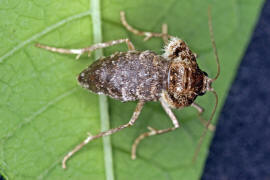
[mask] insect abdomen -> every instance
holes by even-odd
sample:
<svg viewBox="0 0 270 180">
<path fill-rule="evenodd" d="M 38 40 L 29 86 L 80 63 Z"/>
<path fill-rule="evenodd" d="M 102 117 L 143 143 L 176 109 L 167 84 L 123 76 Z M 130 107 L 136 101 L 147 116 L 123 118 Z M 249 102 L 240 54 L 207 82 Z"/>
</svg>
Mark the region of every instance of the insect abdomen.
<svg viewBox="0 0 270 180">
<path fill-rule="evenodd" d="M 125 52 L 116 53 L 110 56 L 96 61 L 86 69 L 79 74 L 78 79 L 79 83 L 84 87 L 96 93 L 109 95 L 113 98 L 118 99 L 122 101 L 130 101 L 139 100 L 152 101 L 157 100 L 160 96 L 162 89 L 166 88 L 167 77 L 168 61 L 152 52 L 148 51 L 141 52 L 135 51 L 131 51 Z"/>
</svg>

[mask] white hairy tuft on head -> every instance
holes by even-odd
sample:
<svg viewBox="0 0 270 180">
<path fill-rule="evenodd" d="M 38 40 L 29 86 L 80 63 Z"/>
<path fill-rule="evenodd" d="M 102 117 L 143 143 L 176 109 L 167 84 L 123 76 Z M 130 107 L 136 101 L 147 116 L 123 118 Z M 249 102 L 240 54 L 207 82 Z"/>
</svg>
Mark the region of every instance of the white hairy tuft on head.
<svg viewBox="0 0 270 180">
<path fill-rule="evenodd" d="M 176 48 L 180 46 L 180 44 L 184 41 L 176 37 L 172 37 L 169 42 L 164 48 L 164 52 L 163 57 L 167 59 L 170 59 L 173 55 L 174 51 L 175 53 Z"/>
</svg>

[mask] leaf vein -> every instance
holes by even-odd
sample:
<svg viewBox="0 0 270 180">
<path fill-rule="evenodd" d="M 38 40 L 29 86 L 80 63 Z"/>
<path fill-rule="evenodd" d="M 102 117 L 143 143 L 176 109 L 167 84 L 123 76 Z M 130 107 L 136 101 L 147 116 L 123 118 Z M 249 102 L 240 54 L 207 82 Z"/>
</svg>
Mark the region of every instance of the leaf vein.
<svg viewBox="0 0 270 180">
<path fill-rule="evenodd" d="M 54 99 L 50 101 L 45 105 L 39 109 L 30 116 L 26 118 L 24 118 L 24 122 L 21 123 L 16 127 L 8 134 L 3 138 L 6 141 L 10 138 L 20 129 L 31 122 L 38 116 L 45 112 L 48 108 L 55 104 L 64 98 L 74 93 L 78 88 L 76 87 L 60 95 Z"/>
<path fill-rule="evenodd" d="M 92 11 L 93 31 L 93 35 L 94 43 L 98 43 L 102 42 L 102 31 L 101 27 L 100 6 L 100 0 L 90 0 L 90 8 Z M 104 161 L 105 165 L 106 180 L 114 180 L 114 173 L 112 155 L 112 150 L 110 138 L 109 136 L 105 136 L 107 137 L 103 137 Z M 100 110 L 101 130 L 101 131 L 105 131 L 109 129 L 110 127 L 109 119 L 108 104 L 107 96 L 101 95 L 99 97 Z M 103 55 L 102 50 L 103 49 L 100 49 L 95 52 L 95 58 L 97 59 Z"/>
<path fill-rule="evenodd" d="M 91 11 L 88 11 L 81 13 L 71 16 L 56 23 L 50 26 L 49 26 L 42 31 L 32 36 L 24 41 L 20 43 L 12 49 L 6 53 L 2 56 L 0 58 L 0 63 L 1 63 L 7 58 L 11 56 L 26 45 L 41 37 L 50 32 L 65 24 L 69 22 L 86 16 L 91 15 Z"/>
</svg>

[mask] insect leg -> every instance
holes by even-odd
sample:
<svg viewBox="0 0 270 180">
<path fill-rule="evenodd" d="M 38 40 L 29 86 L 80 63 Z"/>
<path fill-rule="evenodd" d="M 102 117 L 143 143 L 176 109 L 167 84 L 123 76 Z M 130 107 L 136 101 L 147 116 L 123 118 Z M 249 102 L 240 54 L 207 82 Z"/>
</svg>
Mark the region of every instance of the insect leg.
<svg viewBox="0 0 270 180">
<path fill-rule="evenodd" d="M 168 25 L 166 24 L 162 24 L 162 34 L 163 34 L 162 38 L 165 44 L 169 43 L 168 42 L 168 36 L 169 38 L 168 33 Z"/>
<path fill-rule="evenodd" d="M 149 132 L 144 133 L 137 137 L 132 146 L 132 150 L 131 157 L 132 159 L 136 159 L 136 151 L 137 147 L 140 142 L 140 141 L 149 136 L 151 136 L 161 134 L 175 130 L 177 128 L 179 128 L 179 124 L 177 119 L 168 105 L 161 97 L 160 101 L 163 108 L 170 118 L 171 119 L 174 126 L 175 127 L 169 128 L 168 128 L 160 130 L 155 129 L 151 127 L 148 127 L 149 131 Z"/>
<path fill-rule="evenodd" d="M 215 131 L 215 126 L 211 124 L 208 125 L 208 127 L 207 126 L 207 122 L 202 116 L 202 115 L 204 111 L 204 109 L 199 105 L 195 103 L 192 103 L 191 106 L 195 108 L 198 112 L 199 119 L 202 124 L 211 131 Z"/>
<path fill-rule="evenodd" d="M 133 125 L 137 119 L 143 107 L 144 103 L 144 101 L 139 101 L 137 104 L 136 108 L 130 120 L 127 124 L 122 125 L 116 128 L 111 129 L 107 131 L 102 132 L 94 136 L 90 135 L 81 143 L 78 145 L 65 156 L 62 161 L 62 168 L 66 169 L 66 162 L 71 156 L 82 148 L 91 141 L 98 138 L 105 136 L 110 135 L 119 131 L 125 128 L 129 127 Z"/>
<path fill-rule="evenodd" d="M 100 43 L 95 44 L 88 47 L 83 48 L 79 49 L 70 49 L 58 48 L 45 45 L 39 44 L 37 42 L 36 47 L 37 47 L 45 49 L 49 51 L 65 54 L 77 54 L 76 59 L 80 59 L 79 58 L 83 53 L 88 52 L 88 56 L 90 56 L 90 53 L 95 50 L 98 49 L 109 47 L 117 44 L 126 43 L 129 50 L 135 50 L 134 46 L 129 39 L 121 39 L 117 40 L 114 40 L 106 42 Z"/>
<path fill-rule="evenodd" d="M 168 29 L 167 24 L 163 24 L 162 27 L 162 33 L 148 32 L 141 31 L 134 28 L 130 25 L 128 24 L 126 20 L 125 14 L 122 10 L 120 13 L 120 15 L 121 21 L 124 27 L 129 31 L 136 35 L 141 36 L 145 36 L 144 41 L 146 41 L 153 37 L 161 37 L 166 45 L 167 41 L 168 43 L 168 38 L 172 38 L 174 36 L 168 35 Z"/>
</svg>

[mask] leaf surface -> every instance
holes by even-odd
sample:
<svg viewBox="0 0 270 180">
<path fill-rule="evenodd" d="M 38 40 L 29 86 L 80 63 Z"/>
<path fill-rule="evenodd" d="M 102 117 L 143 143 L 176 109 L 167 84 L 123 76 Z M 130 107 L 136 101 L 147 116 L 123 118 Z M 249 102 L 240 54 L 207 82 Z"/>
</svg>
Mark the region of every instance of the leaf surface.
<svg viewBox="0 0 270 180">
<path fill-rule="evenodd" d="M 198 179 L 202 172 L 210 141 L 213 133 L 208 133 L 195 164 L 190 163 L 203 129 L 194 109 L 190 108 L 174 111 L 180 122 L 181 128 L 173 132 L 159 136 L 147 138 L 139 145 L 137 157 L 134 161 L 130 159 L 131 146 L 135 138 L 147 130 L 147 125 L 159 129 L 166 128 L 172 125 L 159 103 L 147 103 L 134 127 L 126 129 L 112 136 L 113 162 L 112 176 L 105 175 L 109 170 L 105 168 L 103 143 L 101 139 L 92 142 L 70 159 L 67 170 L 61 169 L 61 161 L 64 155 L 87 136 L 87 131 L 97 135 L 101 128 L 100 113 L 106 113 L 105 109 L 99 109 L 99 96 L 88 92 L 78 86 L 76 80 L 76 75 L 95 60 L 83 55 L 78 62 L 73 55 L 65 55 L 48 52 L 33 46 L 37 42 L 58 47 L 73 48 L 79 48 L 93 44 L 95 24 L 92 20 L 91 1 L 84 0 L 74 1 L 52 1 L 2 0 L 0 4 L 0 120 L 0 173 L 7 179 L 148 179 Z M 223 103 L 253 29 L 263 1 L 241 0 L 215 1 L 184 0 L 152 1 L 138 0 L 134 1 L 114 0 L 103 0 L 101 4 L 100 12 L 102 27 L 101 38 L 105 41 L 129 37 L 138 50 L 150 49 L 160 54 L 163 45 L 161 40 L 157 38 L 144 42 L 142 37 L 138 37 L 125 30 L 120 24 L 119 11 L 125 10 L 128 22 L 135 27 L 147 31 L 160 32 L 162 23 L 168 24 L 170 34 L 181 38 L 187 42 L 192 50 L 199 55 L 198 62 L 201 68 L 212 77 L 216 74 L 216 66 L 209 36 L 207 10 L 210 4 L 212 8 L 213 28 L 221 62 L 221 76 L 213 85 L 220 96 L 219 111 Z M 129 121 L 135 106 L 135 102 L 123 103 L 109 98 L 109 111 L 111 127 L 116 127 Z M 195 100 L 205 108 L 204 118 L 209 117 L 215 99 L 209 93 Z M 105 56 L 117 51 L 126 51 L 125 44 L 104 49 Z"/>
</svg>

